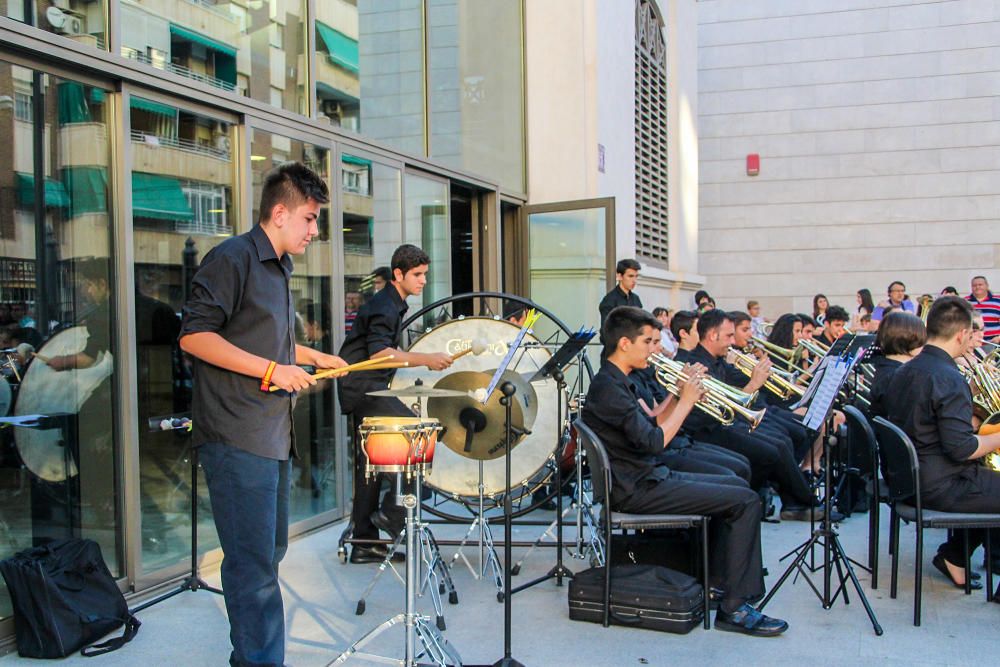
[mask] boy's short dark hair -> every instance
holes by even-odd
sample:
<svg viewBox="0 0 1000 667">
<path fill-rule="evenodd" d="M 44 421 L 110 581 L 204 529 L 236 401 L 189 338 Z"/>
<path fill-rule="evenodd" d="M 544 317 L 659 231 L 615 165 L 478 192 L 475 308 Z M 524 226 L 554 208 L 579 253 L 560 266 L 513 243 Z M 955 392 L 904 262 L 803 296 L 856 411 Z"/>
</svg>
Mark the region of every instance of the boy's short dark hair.
<svg viewBox="0 0 1000 667">
<path fill-rule="evenodd" d="M 663 315 L 669 315 L 670 311 L 668 308 L 662 307 L 655 307 L 652 311 L 653 317 L 657 318 Z"/>
<path fill-rule="evenodd" d="M 399 269 L 404 277 L 410 270 L 423 265 L 429 265 L 430 259 L 426 252 L 414 245 L 410 244 L 404 244 L 395 249 L 390 262 L 393 279 L 395 278 L 395 270 Z"/>
<path fill-rule="evenodd" d="M 675 313 L 671 321 L 670 330 L 676 340 L 680 341 L 680 332 L 683 331 L 690 334 L 691 329 L 697 321 L 699 316 L 696 312 L 688 310 L 680 310 Z"/>
<path fill-rule="evenodd" d="M 730 315 L 721 309 L 713 308 L 702 312 L 699 317 L 697 327 L 700 339 L 706 338 L 707 333 L 718 328 L 726 321 L 731 320 Z"/>
<path fill-rule="evenodd" d="M 961 330 L 967 328 L 972 329 L 973 309 L 970 303 L 963 298 L 955 296 L 943 296 L 934 301 L 929 311 L 927 321 L 927 334 L 929 338 L 949 339 Z"/>
<path fill-rule="evenodd" d="M 641 333 L 644 326 L 656 327 L 660 323 L 648 312 L 638 308 L 629 306 L 619 306 L 610 312 L 602 328 L 602 338 L 605 343 L 605 351 L 607 356 L 613 354 L 617 348 L 619 340 L 624 337 L 634 342 Z"/>
<path fill-rule="evenodd" d="M 503 302 L 502 313 L 503 320 L 519 319 L 528 307 L 524 303 L 511 299 L 505 299 Z"/>
<path fill-rule="evenodd" d="M 641 270 L 641 266 L 639 262 L 634 259 L 624 259 L 618 261 L 616 267 L 616 274 L 623 274 L 630 269 L 637 271 L 637 272 Z"/>
<path fill-rule="evenodd" d="M 816 328 L 820 326 L 818 322 L 810 315 L 802 313 L 797 313 L 796 316 L 802 323 L 803 327 L 810 325 Z"/>
<path fill-rule="evenodd" d="M 876 343 L 885 355 L 902 354 L 907 354 L 925 344 L 927 339 L 927 331 L 922 321 L 916 316 L 907 312 L 896 311 L 888 314 L 881 321 L 876 337 Z"/>
<path fill-rule="evenodd" d="M 751 321 L 751 318 L 748 313 L 741 311 L 730 311 L 728 314 L 729 319 L 737 326 L 746 321 Z"/>
<path fill-rule="evenodd" d="M 320 176 L 300 162 L 287 162 L 273 169 L 265 175 L 260 203 L 260 223 L 269 222 L 273 208 L 282 203 L 287 209 L 292 210 L 303 204 L 310 198 L 320 204 L 327 204 L 330 200 L 327 185 Z"/>
<path fill-rule="evenodd" d="M 825 319 L 826 322 L 838 321 L 845 322 L 850 321 L 850 317 L 846 310 L 842 306 L 834 305 L 828 308 L 826 312 Z"/>
<path fill-rule="evenodd" d="M 379 277 L 387 283 L 392 282 L 392 272 L 389 267 L 385 266 L 381 266 L 374 269 L 371 275 L 374 277 Z"/>
</svg>

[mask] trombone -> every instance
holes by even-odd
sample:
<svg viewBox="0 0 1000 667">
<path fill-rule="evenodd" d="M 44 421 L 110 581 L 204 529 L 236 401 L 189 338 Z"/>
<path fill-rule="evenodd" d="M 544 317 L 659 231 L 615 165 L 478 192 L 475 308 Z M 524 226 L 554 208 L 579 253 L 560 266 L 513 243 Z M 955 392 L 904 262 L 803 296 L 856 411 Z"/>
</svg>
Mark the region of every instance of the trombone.
<svg viewBox="0 0 1000 667">
<path fill-rule="evenodd" d="M 704 396 L 696 403 L 696 407 L 724 425 L 732 425 L 737 415 L 749 423 L 751 430 L 755 429 L 763 419 L 766 409 L 754 410 L 747 408 L 755 401 L 756 393 L 750 394 L 741 391 L 713 378 L 704 378 L 704 385 L 707 390 Z M 670 393 L 675 396 L 680 396 L 680 386 L 690 378 L 684 371 L 684 365 L 662 355 L 653 354 L 647 359 L 654 368 L 657 381 Z"/>
<path fill-rule="evenodd" d="M 793 375 L 773 367 L 765 383 L 764 387 L 781 400 L 787 400 L 793 398 L 801 398 L 805 392 L 805 388 L 796 384 Z M 735 356 L 735 366 L 744 373 L 747 377 L 751 377 L 754 369 L 759 362 L 758 358 L 737 350 L 734 346 L 731 350 Z"/>
<path fill-rule="evenodd" d="M 802 352 L 799 348 L 791 349 L 774 344 L 763 338 L 758 336 L 752 336 L 752 344 L 761 349 L 768 354 L 774 362 L 779 363 L 791 372 L 798 370 L 798 366 L 802 356 Z"/>
</svg>

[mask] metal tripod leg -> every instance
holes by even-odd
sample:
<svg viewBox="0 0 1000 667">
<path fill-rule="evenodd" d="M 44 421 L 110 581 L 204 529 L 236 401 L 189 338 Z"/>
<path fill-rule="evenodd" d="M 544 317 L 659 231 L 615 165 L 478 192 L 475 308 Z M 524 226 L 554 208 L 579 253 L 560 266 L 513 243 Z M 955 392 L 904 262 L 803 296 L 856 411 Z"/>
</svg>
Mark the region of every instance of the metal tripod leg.
<svg viewBox="0 0 1000 667">
<path fill-rule="evenodd" d="M 364 615 L 366 607 L 366 599 L 382 575 L 387 569 L 391 571 L 402 584 L 406 582 L 393 565 L 392 560 L 405 536 L 406 531 L 405 527 L 390 547 L 386 556 L 380 564 L 375 574 L 358 600 L 355 613 L 357 615 Z"/>
<path fill-rule="evenodd" d="M 499 562 L 499 557 L 495 549 L 491 532 L 487 521 L 484 516 L 484 481 L 483 462 L 479 461 L 478 512 L 448 564 L 448 570 L 452 569 L 460 558 L 465 564 L 474 578 L 478 580 L 485 577 L 488 568 L 492 570 L 494 581 L 497 588 L 497 596 L 500 601 L 504 593 L 502 569 Z M 463 550 L 467 544 L 471 535 L 478 527 L 479 531 L 479 565 L 478 569 L 474 567 L 465 555 Z"/>
</svg>

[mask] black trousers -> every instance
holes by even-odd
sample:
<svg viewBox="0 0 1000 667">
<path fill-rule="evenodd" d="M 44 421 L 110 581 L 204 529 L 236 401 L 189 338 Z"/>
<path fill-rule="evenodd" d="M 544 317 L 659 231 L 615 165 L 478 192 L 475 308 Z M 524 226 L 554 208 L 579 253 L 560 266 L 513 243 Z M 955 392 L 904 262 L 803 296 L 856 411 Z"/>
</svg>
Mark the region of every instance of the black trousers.
<svg viewBox="0 0 1000 667">
<path fill-rule="evenodd" d="M 372 523 L 369 517 L 381 507 L 382 512 L 394 522 L 401 524 L 406 512 L 396 503 L 395 476 L 382 474 L 367 479 L 365 473 L 365 456 L 361 449 L 358 428 L 365 417 L 413 417 L 414 413 L 398 399 L 389 397 L 369 397 L 364 403 L 353 410 L 355 454 L 354 469 L 354 495 L 352 511 L 352 519 L 354 524 L 353 537 L 357 539 L 378 539 L 379 531 Z M 379 503 L 382 481 L 389 480 L 389 490 Z"/>
<path fill-rule="evenodd" d="M 956 478 L 952 484 L 931 494 L 923 493 L 923 506 L 928 509 L 956 512 L 983 513 L 1000 513 L 1000 474 L 984 467 L 977 467 L 970 470 L 971 476 Z M 962 530 L 955 530 L 947 541 L 939 547 L 938 551 L 946 560 L 954 565 L 961 566 L 965 563 L 966 554 Z M 984 542 L 986 534 L 985 529 L 969 529 L 969 555 Z M 993 559 L 1000 558 L 1000 554 L 995 550 L 1000 541 L 1000 529 L 992 529 L 991 534 L 991 546 Z"/>
<path fill-rule="evenodd" d="M 716 445 L 702 442 L 694 441 L 692 445 L 677 448 L 669 447 L 660 457 L 664 464 L 673 471 L 701 473 L 726 476 L 733 475 L 749 483 L 751 476 L 751 465 L 745 456 Z"/>
<path fill-rule="evenodd" d="M 640 484 L 630 496 L 615 503 L 618 511 L 643 514 L 662 513 L 697 514 L 710 516 L 710 572 L 721 584 L 726 593 L 723 603 L 724 612 L 730 613 L 747 601 L 761 597 L 764 592 L 760 534 L 761 504 L 758 494 L 746 487 L 742 480 L 732 475 L 720 476 L 681 472 L 670 470 L 665 479 L 652 479 Z"/>
<path fill-rule="evenodd" d="M 797 462 L 801 462 L 811 449 L 816 437 L 815 433 L 810 431 L 801 421 L 798 415 L 780 406 L 769 406 L 764 421 L 770 421 L 791 439 L 794 457 Z"/>
</svg>

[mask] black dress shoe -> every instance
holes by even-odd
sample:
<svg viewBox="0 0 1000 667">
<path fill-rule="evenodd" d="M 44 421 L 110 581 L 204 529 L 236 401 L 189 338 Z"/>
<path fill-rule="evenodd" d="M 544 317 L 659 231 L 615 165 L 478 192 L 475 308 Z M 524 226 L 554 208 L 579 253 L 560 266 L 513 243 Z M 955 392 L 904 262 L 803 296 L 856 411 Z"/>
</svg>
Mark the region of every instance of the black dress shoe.
<svg viewBox="0 0 1000 667">
<path fill-rule="evenodd" d="M 947 567 L 945 560 L 941 554 L 936 554 L 932 560 L 932 564 L 950 581 L 955 588 L 965 590 L 965 584 L 956 583 Z M 969 577 L 970 590 L 981 590 L 983 587 L 982 581 L 976 580 L 974 576 Z"/>
<path fill-rule="evenodd" d="M 768 617 L 746 603 L 733 612 L 726 614 L 721 608 L 716 612 L 715 625 L 716 629 L 729 632 L 735 632 L 760 637 L 769 637 L 779 635 L 788 629 L 788 624 L 784 620 Z"/>
<path fill-rule="evenodd" d="M 375 544 L 370 546 L 358 545 L 353 546 L 350 555 L 349 562 L 355 564 L 379 563 L 385 560 L 388 550 L 386 546 L 379 544 Z M 398 550 L 393 555 L 392 562 L 400 563 L 405 561 L 405 555 Z"/>
<path fill-rule="evenodd" d="M 400 520 L 391 518 L 380 509 L 373 513 L 370 517 L 371 522 L 380 530 L 388 534 L 391 539 L 395 540 L 403 530 L 404 522 Z"/>
</svg>

